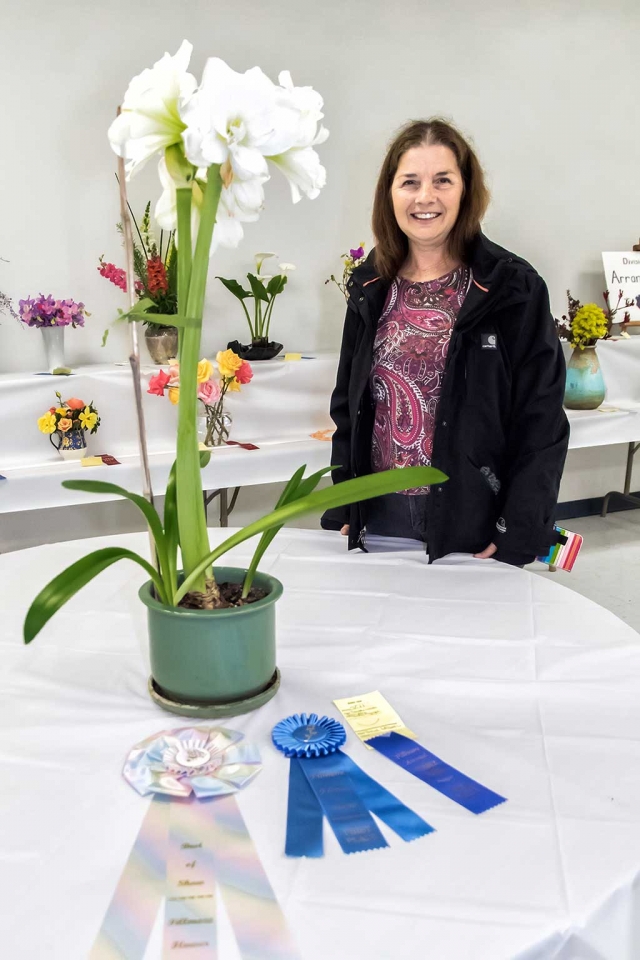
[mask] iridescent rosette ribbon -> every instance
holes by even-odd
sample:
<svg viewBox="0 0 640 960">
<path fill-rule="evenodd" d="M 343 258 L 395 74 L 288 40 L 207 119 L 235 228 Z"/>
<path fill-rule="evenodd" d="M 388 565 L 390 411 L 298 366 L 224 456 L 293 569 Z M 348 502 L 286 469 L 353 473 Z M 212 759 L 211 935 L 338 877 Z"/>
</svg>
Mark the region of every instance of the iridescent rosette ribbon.
<svg viewBox="0 0 640 960">
<path fill-rule="evenodd" d="M 188 954 L 190 960 L 225 960 L 218 948 L 216 902 L 219 895 L 224 903 L 241 957 L 259 960 L 298 960 L 299 955 L 291 940 L 287 926 L 233 794 L 247 786 L 262 769 L 258 748 L 243 740 L 243 734 L 230 729 L 202 726 L 165 730 L 141 742 L 130 751 L 123 770 L 124 779 L 142 796 L 152 798 L 88 960 L 143 960 L 160 905 L 165 901 L 162 960 Z"/>
<path fill-rule="evenodd" d="M 285 853 L 293 857 L 323 857 L 323 818 L 326 817 L 343 851 L 349 853 L 388 847 L 387 842 L 374 819 L 373 814 L 405 841 L 410 841 L 434 832 L 430 825 L 357 766 L 340 748 L 346 741 L 345 728 L 331 717 L 303 713 L 290 716 L 278 723 L 272 730 L 272 742 L 290 761 L 288 802 Z"/>
</svg>

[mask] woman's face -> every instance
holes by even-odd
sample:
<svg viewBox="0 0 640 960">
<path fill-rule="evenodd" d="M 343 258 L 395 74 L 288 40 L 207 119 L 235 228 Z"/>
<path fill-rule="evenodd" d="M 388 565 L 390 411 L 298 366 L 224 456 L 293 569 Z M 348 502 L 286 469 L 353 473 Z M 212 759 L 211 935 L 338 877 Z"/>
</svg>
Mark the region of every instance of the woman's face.
<svg viewBox="0 0 640 960">
<path fill-rule="evenodd" d="M 391 195 L 395 216 L 400 228 L 408 238 L 410 243 L 420 248 L 437 248 L 443 246 L 457 219 L 463 194 L 463 180 L 454 154 L 450 148 L 442 145 L 423 145 L 406 150 L 401 158 L 391 188 Z"/>
</svg>

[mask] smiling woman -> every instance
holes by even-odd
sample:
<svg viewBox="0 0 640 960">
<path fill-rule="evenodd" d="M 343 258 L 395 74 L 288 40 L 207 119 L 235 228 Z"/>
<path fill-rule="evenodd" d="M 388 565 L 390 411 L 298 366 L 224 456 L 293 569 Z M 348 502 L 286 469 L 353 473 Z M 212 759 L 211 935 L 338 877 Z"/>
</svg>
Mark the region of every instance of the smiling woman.
<svg viewBox="0 0 640 960">
<path fill-rule="evenodd" d="M 332 398 L 334 483 L 369 473 L 418 465 L 434 465 L 450 476 L 447 484 L 407 490 L 325 513 L 322 525 L 349 535 L 349 547 L 366 548 L 368 535 L 408 538 L 426 543 L 430 561 L 455 551 L 522 565 L 545 553 L 555 541 L 553 518 L 568 440 L 568 425 L 563 411 L 564 361 L 550 312 L 546 285 L 530 264 L 487 240 L 480 227 L 490 199 L 482 168 L 472 147 L 451 123 L 436 119 L 408 123 L 393 140 L 383 161 L 375 193 L 372 223 L 377 246 L 348 282 L 349 298 L 336 387 Z"/>
</svg>

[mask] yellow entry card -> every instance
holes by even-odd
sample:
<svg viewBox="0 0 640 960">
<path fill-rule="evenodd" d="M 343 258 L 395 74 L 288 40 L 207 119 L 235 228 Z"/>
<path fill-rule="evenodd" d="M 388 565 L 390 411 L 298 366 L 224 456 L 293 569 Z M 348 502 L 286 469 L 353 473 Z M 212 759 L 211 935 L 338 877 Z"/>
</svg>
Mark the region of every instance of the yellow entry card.
<svg viewBox="0 0 640 960">
<path fill-rule="evenodd" d="M 387 732 L 395 731 L 402 735 L 415 740 L 418 736 L 406 727 L 399 716 L 378 690 L 364 695 L 334 700 L 334 704 L 349 724 L 359 739 L 365 742 L 369 739 Z"/>
<path fill-rule="evenodd" d="M 284 358 L 285 361 L 297 361 L 301 360 L 301 353 L 285 353 Z"/>
<path fill-rule="evenodd" d="M 81 465 L 84 467 L 103 465 L 102 457 L 93 456 L 88 457 L 81 458 Z"/>
</svg>

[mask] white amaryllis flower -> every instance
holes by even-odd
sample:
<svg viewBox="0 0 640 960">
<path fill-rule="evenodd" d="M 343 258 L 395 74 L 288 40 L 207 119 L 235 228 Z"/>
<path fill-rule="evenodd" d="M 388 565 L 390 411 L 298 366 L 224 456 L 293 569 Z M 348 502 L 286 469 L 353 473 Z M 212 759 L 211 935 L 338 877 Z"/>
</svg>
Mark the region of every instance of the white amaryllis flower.
<svg viewBox="0 0 640 960">
<path fill-rule="evenodd" d="M 228 187 L 232 179 L 259 179 L 263 182 L 270 178 L 265 155 L 284 153 L 296 140 L 296 112 L 283 101 L 278 89 L 259 67 L 255 67 L 242 74 L 235 72 L 220 58 L 210 58 L 206 64 L 201 85 L 193 96 L 183 104 L 181 115 L 186 127 L 182 133 L 186 157 L 197 166 L 216 164 L 223 165 L 223 181 Z"/>
<path fill-rule="evenodd" d="M 219 246 L 234 248 L 238 246 L 243 237 L 242 223 L 257 221 L 264 201 L 262 182 L 258 180 L 235 181 L 228 187 L 223 187 L 220 197 L 210 251 L 211 255 Z"/>
<path fill-rule="evenodd" d="M 281 104 L 287 104 L 297 115 L 296 138 L 288 150 L 281 153 L 268 155 L 268 159 L 276 165 L 289 180 L 293 202 L 297 203 L 304 194 L 312 200 L 319 195 L 320 189 L 326 184 L 326 171 L 313 147 L 323 143 L 329 136 L 328 130 L 319 124 L 324 115 L 322 111 L 323 103 L 322 97 L 311 87 L 294 87 L 289 71 L 282 71 L 279 76 Z"/>
<path fill-rule="evenodd" d="M 132 79 L 125 94 L 120 114 L 109 127 L 108 135 L 111 146 L 116 154 L 124 158 L 128 179 L 143 166 L 150 157 L 175 143 L 180 143 L 184 125 L 179 112 L 196 89 L 197 81 L 187 70 L 193 46 L 185 39 L 174 57 L 167 53 L 151 67 Z"/>
</svg>

